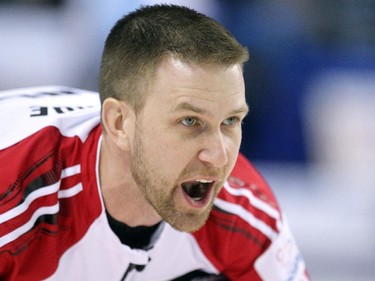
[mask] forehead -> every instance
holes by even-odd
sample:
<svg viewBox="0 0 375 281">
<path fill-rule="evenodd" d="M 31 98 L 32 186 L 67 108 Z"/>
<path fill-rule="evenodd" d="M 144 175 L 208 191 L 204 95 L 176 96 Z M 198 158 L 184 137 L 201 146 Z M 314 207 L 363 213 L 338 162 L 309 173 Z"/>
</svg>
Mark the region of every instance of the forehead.
<svg viewBox="0 0 375 281">
<path fill-rule="evenodd" d="M 226 108 L 232 110 L 237 107 L 244 107 L 246 103 L 243 77 L 241 65 L 224 66 L 218 65 L 200 65 L 189 63 L 185 63 L 173 58 L 168 58 L 159 65 L 152 83 L 150 83 L 148 90 L 148 96 L 147 100 L 152 100 L 152 103 L 161 103 L 164 105 L 168 105 L 172 108 L 187 108 L 186 104 L 191 104 L 209 108 L 216 107 L 222 110 Z"/>
</svg>

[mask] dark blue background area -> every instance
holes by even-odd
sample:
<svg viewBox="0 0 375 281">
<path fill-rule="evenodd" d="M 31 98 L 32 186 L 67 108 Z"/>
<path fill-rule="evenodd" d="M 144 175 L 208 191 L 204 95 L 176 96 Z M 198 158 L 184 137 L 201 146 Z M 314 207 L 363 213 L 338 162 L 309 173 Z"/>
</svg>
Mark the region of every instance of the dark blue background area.
<svg viewBox="0 0 375 281">
<path fill-rule="evenodd" d="M 239 1 L 217 0 L 221 10 L 216 19 L 224 24 L 250 52 L 250 59 L 245 68 L 246 97 L 250 108 L 250 112 L 243 125 L 243 137 L 242 152 L 253 160 L 287 161 L 303 163 L 308 161 L 303 119 L 303 106 L 307 88 L 314 77 L 326 69 L 338 68 L 342 69 L 375 70 L 375 41 L 369 37 L 375 34 L 368 26 L 375 22 L 370 17 L 358 24 L 357 32 L 363 32 L 361 36 L 351 34 L 346 29 L 353 27 L 364 13 L 368 14 L 365 9 L 355 6 L 340 10 L 335 7 L 341 3 L 327 2 L 332 4 L 325 6 L 314 5 L 315 11 L 308 11 L 290 1 L 284 1 L 285 5 L 271 0 L 268 4 L 263 1 Z M 354 19 L 348 22 L 345 18 L 346 12 L 354 9 Z M 322 21 L 328 22 L 329 26 L 319 26 Z M 368 9 L 375 11 L 375 5 L 369 5 Z M 305 17 L 310 13 L 315 13 L 315 17 Z M 331 11 L 339 10 L 337 14 L 330 14 Z"/>
</svg>

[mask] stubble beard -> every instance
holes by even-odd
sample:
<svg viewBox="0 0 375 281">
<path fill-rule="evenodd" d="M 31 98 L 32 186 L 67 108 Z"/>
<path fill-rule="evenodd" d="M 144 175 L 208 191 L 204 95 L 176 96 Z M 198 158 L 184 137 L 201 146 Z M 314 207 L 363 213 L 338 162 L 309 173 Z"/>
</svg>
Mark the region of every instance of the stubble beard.
<svg viewBox="0 0 375 281">
<path fill-rule="evenodd" d="M 164 176 L 160 174 L 157 167 L 149 163 L 147 158 L 142 140 L 142 135 L 141 130 L 137 130 L 135 137 L 132 157 L 131 168 L 132 175 L 142 194 L 148 202 L 160 216 L 164 220 L 177 230 L 187 232 L 193 232 L 201 228 L 208 218 L 213 206 L 213 201 L 209 203 L 205 210 L 198 213 L 194 212 L 188 213 L 178 211 L 173 200 L 173 196 L 178 188 L 181 188 L 167 180 Z M 217 187 L 214 191 L 214 199 L 219 191 Z"/>
</svg>

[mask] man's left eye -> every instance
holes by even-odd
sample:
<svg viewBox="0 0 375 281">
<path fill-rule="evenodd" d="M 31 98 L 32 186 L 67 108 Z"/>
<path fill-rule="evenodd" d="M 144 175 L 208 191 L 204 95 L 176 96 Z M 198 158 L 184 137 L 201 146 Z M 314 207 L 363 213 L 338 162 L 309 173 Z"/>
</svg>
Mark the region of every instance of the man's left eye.
<svg viewBox="0 0 375 281">
<path fill-rule="evenodd" d="M 230 117 L 226 119 L 223 122 L 224 125 L 231 126 L 235 125 L 239 120 L 237 117 Z"/>
<path fill-rule="evenodd" d="M 190 127 L 195 126 L 198 122 L 198 120 L 196 118 L 192 117 L 187 117 L 183 119 L 182 118 L 181 123 L 184 125 L 188 127 Z"/>
</svg>

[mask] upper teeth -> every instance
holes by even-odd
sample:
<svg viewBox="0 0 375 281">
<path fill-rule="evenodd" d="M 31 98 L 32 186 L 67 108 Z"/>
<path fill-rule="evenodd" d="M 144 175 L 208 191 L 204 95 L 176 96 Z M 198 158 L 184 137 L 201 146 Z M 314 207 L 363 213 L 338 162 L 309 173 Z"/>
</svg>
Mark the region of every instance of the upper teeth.
<svg viewBox="0 0 375 281">
<path fill-rule="evenodd" d="M 198 179 L 195 181 L 202 183 L 210 183 L 214 181 L 202 179 Z"/>
</svg>

